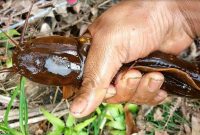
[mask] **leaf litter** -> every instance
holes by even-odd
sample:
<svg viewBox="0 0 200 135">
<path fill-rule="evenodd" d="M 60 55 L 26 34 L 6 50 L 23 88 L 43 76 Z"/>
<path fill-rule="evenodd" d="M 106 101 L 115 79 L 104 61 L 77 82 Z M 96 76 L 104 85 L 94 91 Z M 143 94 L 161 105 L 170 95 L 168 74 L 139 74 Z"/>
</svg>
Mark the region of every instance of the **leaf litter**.
<svg viewBox="0 0 200 135">
<path fill-rule="evenodd" d="M 70 97 L 67 101 L 62 101 L 62 88 L 60 87 L 42 85 L 26 80 L 25 89 L 25 93 L 27 101 L 29 134 L 37 134 L 37 135 L 53 132 L 61 132 L 64 128 L 63 134 L 67 134 L 67 131 L 72 133 L 73 132 L 81 131 L 81 134 L 127 134 L 134 134 L 143 135 L 141 134 L 170 135 L 176 134 L 185 135 L 196 135 L 200 134 L 200 100 L 183 98 L 173 96 L 169 96 L 164 103 L 154 107 L 152 107 L 145 105 L 137 106 L 135 112 L 127 111 L 127 105 L 122 104 L 114 105 L 103 104 L 91 115 L 85 118 L 79 119 L 75 119 L 68 114 L 68 109 L 71 101 Z M 74 36 L 80 36 L 86 31 L 88 26 L 99 16 L 110 7 L 120 1 L 117 0 L 80 0 L 77 5 L 71 6 L 64 4 L 60 8 L 55 8 L 60 4 L 67 2 L 64 0 L 36 0 L 31 14 L 33 20 L 29 23 L 29 27 L 25 35 L 25 39 L 28 40 L 32 38 L 51 35 Z M 8 30 L 11 37 L 18 42 L 22 29 L 22 23 L 26 17 L 31 1 L 27 0 L 17 1 L 19 0 L 4 0 L 0 2 L 0 23 L 1 29 Z M 4 116 L 10 100 L 20 82 L 20 75 L 9 73 L 0 73 L 0 78 L 1 82 L 0 87 L 0 115 Z M 14 46 L 8 41 L 6 37 L 0 34 L 0 53 L 1 69 L 12 65 L 11 57 Z M 13 132 L 19 132 L 14 129 L 19 129 L 20 123 L 18 119 L 20 107 L 20 94 L 13 101 L 8 117 L 8 122 Z M 200 54 L 200 40 L 196 39 L 189 49 L 183 52 L 180 57 L 193 62 L 199 62 Z M 47 121 L 50 115 L 59 122 L 61 125 L 57 130 L 50 124 L 52 120 Z M 3 124 L 4 118 L 0 116 L 0 121 Z M 41 113 L 40 109 L 41 107 L 46 108 Z M 1 128 L 0 129 L 3 134 L 7 132 Z M 131 129 L 131 131 L 125 132 L 125 128 Z M 66 127 L 62 124 L 66 122 Z M 52 114 L 47 112 L 55 112 Z M 132 126 L 125 127 L 130 124 Z M 68 127 L 73 127 L 72 130 Z"/>
</svg>

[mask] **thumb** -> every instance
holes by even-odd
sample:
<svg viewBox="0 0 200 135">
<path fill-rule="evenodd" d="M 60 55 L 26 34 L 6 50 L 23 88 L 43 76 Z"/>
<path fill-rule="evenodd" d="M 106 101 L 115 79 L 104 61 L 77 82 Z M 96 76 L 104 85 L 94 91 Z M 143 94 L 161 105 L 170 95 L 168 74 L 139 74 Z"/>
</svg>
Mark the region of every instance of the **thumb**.
<svg viewBox="0 0 200 135">
<path fill-rule="evenodd" d="M 97 106 L 99 106 L 102 102 L 106 94 L 108 88 L 113 77 L 114 77 L 118 70 L 121 66 L 120 58 L 118 58 L 116 46 L 112 44 L 112 40 L 110 38 L 108 43 L 107 38 L 107 37 L 98 36 L 98 33 L 93 39 L 92 44 L 89 51 L 85 65 L 84 73 L 83 78 L 83 82 L 80 91 L 79 95 L 76 97 L 71 106 L 70 110 L 72 114 L 76 117 L 83 117 L 89 114 L 95 110 Z"/>
</svg>

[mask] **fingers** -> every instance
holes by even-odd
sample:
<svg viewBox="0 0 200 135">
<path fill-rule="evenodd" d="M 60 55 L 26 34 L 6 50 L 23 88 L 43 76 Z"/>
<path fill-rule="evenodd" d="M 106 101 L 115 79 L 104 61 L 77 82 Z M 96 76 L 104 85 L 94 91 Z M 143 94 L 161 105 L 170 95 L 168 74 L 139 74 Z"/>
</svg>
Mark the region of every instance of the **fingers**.
<svg viewBox="0 0 200 135">
<path fill-rule="evenodd" d="M 118 70 L 121 66 L 121 63 L 119 58 L 118 57 L 115 47 L 116 46 L 112 44 L 112 40 L 109 38 L 101 36 L 97 35 L 92 42 L 92 46 L 91 46 L 87 57 L 83 78 L 82 86 L 80 90 L 81 94 L 76 98 L 75 99 L 71 106 L 70 110 L 75 117 L 83 117 L 89 114 L 93 111 L 94 111 L 96 107 L 100 105 L 104 98 L 106 94 L 107 89 L 112 79 L 115 75 Z M 107 33 L 110 35 L 112 34 Z"/>
<path fill-rule="evenodd" d="M 163 100 L 164 102 L 164 100 L 167 96 L 167 92 L 163 90 L 159 90 L 159 91 L 155 97 L 149 102 L 147 103 L 150 105 L 156 105 L 162 102 Z"/>
<path fill-rule="evenodd" d="M 81 92 L 78 96 L 73 102 L 70 108 L 71 113 L 76 117 L 78 118 L 86 116 L 95 110 L 97 106 L 99 106 L 102 102 L 104 98 L 106 93 L 106 89 L 94 89 L 90 88 L 86 89 L 87 88 L 83 88 L 79 91 Z"/>
<path fill-rule="evenodd" d="M 166 98 L 167 94 L 163 91 L 160 91 L 160 89 L 164 81 L 164 77 L 161 73 L 157 72 L 152 72 L 144 75 L 141 79 L 136 91 L 134 95 L 130 101 L 136 103 L 154 104 L 158 103 L 164 99 L 162 98 Z"/>
<path fill-rule="evenodd" d="M 131 97 L 132 97 L 136 90 L 138 86 L 140 80 L 142 76 L 142 74 L 137 70 L 131 69 L 133 70 L 131 70 L 124 72 L 120 73 L 115 81 L 115 87 L 114 87 L 117 91 L 115 95 L 116 96 L 114 96 L 106 101 L 109 102 L 116 103 L 120 102 L 124 102 L 129 101 Z M 108 93 L 110 90 L 111 89 L 108 89 Z"/>
<path fill-rule="evenodd" d="M 111 95 L 110 96 L 106 96 L 106 102 L 112 103 L 125 102 L 131 102 L 139 104 L 147 104 L 154 105 L 159 103 L 164 100 L 167 96 L 167 94 L 165 91 L 161 90 L 160 91 L 161 86 L 164 81 L 164 77 L 161 73 L 157 72 L 154 72 L 148 73 L 143 76 L 141 75 L 139 71 L 132 69 L 125 73 L 121 73 L 117 78 L 115 87 L 110 87 L 107 91 L 108 93 L 110 90 L 112 91 L 116 90 L 116 93 L 112 98 Z M 128 77 L 136 77 L 134 76 L 138 75 L 138 78 L 133 79 L 129 82 L 128 80 L 131 79 Z M 111 93 L 115 94 L 114 93 L 114 92 L 109 92 Z M 129 83 L 127 84 L 126 82 L 128 81 Z"/>
</svg>

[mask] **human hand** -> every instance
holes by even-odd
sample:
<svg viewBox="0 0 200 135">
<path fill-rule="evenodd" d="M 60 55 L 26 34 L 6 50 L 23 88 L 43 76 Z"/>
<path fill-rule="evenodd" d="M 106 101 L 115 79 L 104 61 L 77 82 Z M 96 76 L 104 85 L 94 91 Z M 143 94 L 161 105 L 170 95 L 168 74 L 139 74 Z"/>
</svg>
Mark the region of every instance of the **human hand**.
<svg viewBox="0 0 200 135">
<path fill-rule="evenodd" d="M 115 82 L 115 86 L 109 84 L 118 71 L 122 64 L 130 62 L 146 56 L 152 52 L 158 50 L 167 53 L 178 54 L 190 45 L 195 34 L 185 17 L 181 12 L 179 7 L 175 1 L 138 1 L 126 0 L 112 7 L 99 17 L 89 28 L 90 33 L 93 39 L 86 61 L 82 85 L 81 89 L 81 93 L 73 102 L 70 110 L 75 117 L 82 117 L 87 115 L 93 111 L 103 100 L 114 103 L 119 102 L 135 102 L 140 104 L 144 103 L 149 104 L 156 104 L 162 101 L 167 95 L 166 91 L 160 90 L 160 88 L 164 80 L 163 75 L 158 72 L 154 72 L 143 75 L 138 70 L 131 70 L 121 73 L 117 78 Z M 112 98 L 108 95 L 114 96 Z"/>
</svg>

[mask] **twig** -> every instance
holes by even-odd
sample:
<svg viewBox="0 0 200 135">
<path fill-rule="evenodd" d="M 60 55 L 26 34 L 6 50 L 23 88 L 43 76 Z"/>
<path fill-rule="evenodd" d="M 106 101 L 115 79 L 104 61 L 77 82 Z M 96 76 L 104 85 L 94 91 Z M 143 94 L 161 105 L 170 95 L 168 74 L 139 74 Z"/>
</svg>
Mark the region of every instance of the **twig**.
<svg viewBox="0 0 200 135">
<path fill-rule="evenodd" d="M 164 126 L 163 128 L 164 130 L 167 126 L 171 117 L 172 117 L 175 111 L 180 107 L 182 100 L 182 98 L 180 97 L 178 97 L 174 105 L 170 110 L 169 115 L 167 121 Z"/>
<path fill-rule="evenodd" d="M 62 105 L 63 105 L 64 101 L 64 100 L 63 98 L 58 104 L 59 105 L 55 106 L 55 108 L 50 112 L 53 113 Z"/>
<path fill-rule="evenodd" d="M 56 91 L 54 95 L 53 102 L 54 103 L 55 103 L 58 95 L 59 87 L 57 85 L 56 90 Z"/>
<path fill-rule="evenodd" d="M 45 16 L 51 12 L 49 11 L 53 11 L 56 10 L 56 9 L 66 5 L 67 3 L 67 1 L 60 3 L 54 6 L 56 7 L 52 8 L 51 7 L 46 9 L 46 10 L 43 11 L 38 13 L 38 14 L 29 18 L 28 21 L 30 23 L 35 21 Z M 21 26 L 26 22 L 24 21 L 25 20 L 21 21 L 8 27 L 9 28 L 2 29 L 2 31 L 7 31 L 11 29 L 15 29 L 17 27 Z"/>
<path fill-rule="evenodd" d="M 43 107 L 50 112 L 53 110 L 54 110 L 55 107 L 58 106 L 58 104 L 49 104 L 51 105 L 40 106 L 36 108 L 30 109 L 28 111 L 28 115 L 29 119 L 35 117 L 37 117 L 43 114 L 40 112 L 40 108 Z M 18 120 L 19 118 L 19 109 L 12 109 L 9 114 L 8 121 Z M 59 105 L 59 107 L 57 107 L 57 111 L 56 109 L 55 113 L 62 110 L 66 110 L 68 111 L 67 107 L 65 106 L 67 105 L 61 104 L 63 105 Z M 2 122 L 4 117 L 5 110 L 0 110 L 0 122 Z"/>
<path fill-rule="evenodd" d="M 83 22 L 83 18 L 84 19 L 88 16 L 86 15 L 90 12 L 86 13 L 85 14 L 85 15 L 79 19 L 72 23 L 67 25 L 62 26 L 60 29 L 65 29 L 69 27 L 77 24 L 81 22 L 82 20 Z"/>
<path fill-rule="evenodd" d="M 47 93 L 45 92 L 48 90 L 48 86 L 47 89 L 46 89 L 42 92 L 36 97 L 33 99 L 33 101 L 36 100 Z"/>
<path fill-rule="evenodd" d="M 0 103 L 8 105 L 7 104 L 10 102 L 11 98 L 11 97 L 0 95 Z M 19 104 L 18 100 L 14 100 L 13 105 L 14 106 L 19 106 Z"/>
<path fill-rule="evenodd" d="M 10 87 L 6 89 L 4 90 L 6 91 L 10 91 L 17 88 L 17 86 L 12 86 L 14 87 Z"/>
<path fill-rule="evenodd" d="M 111 2 L 111 0 L 107 0 L 98 5 L 98 8 L 100 8 L 100 7 L 105 5 L 110 2 Z"/>
<path fill-rule="evenodd" d="M 39 117 L 29 118 L 28 123 L 29 124 L 31 124 L 36 123 L 47 119 L 43 116 L 37 116 Z M 59 116 L 60 117 L 65 115 L 70 112 L 67 110 L 60 110 L 62 111 L 55 112 L 54 115 L 58 117 Z M 9 125 L 12 129 L 13 128 L 19 127 L 19 122 L 16 122 Z"/>
</svg>

